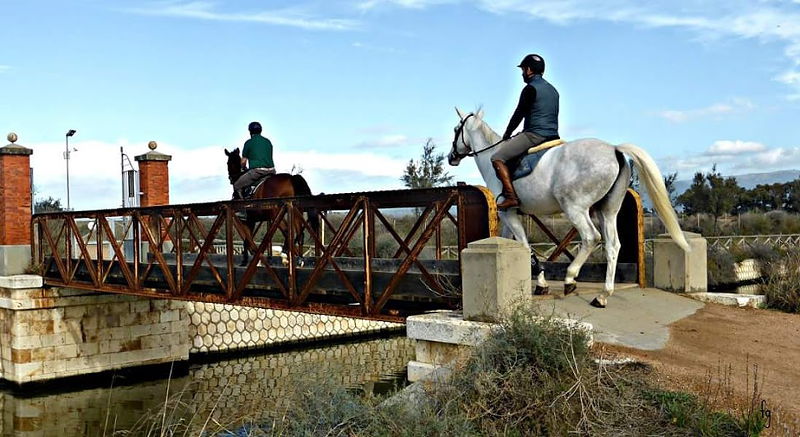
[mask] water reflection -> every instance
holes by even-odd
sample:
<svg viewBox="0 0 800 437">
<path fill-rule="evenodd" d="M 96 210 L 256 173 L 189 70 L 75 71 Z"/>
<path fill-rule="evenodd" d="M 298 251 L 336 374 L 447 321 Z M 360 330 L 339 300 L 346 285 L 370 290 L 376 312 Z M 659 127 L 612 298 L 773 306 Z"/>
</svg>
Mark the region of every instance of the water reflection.
<svg viewBox="0 0 800 437">
<path fill-rule="evenodd" d="M 309 382 L 331 380 L 357 390 L 368 392 L 381 392 L 389 390 L 399 381 L 404 380 L 406 363 L 414 357 L 413 341 L 401 336 L 306 349 L 239 357 L 193 365 L 181 376 L 167 379 L 169 370 L 163 370 L 163 375 L 151 375 L 163 379 L 110 388 L 96 388 L 54 393 L 21 394 L 3 390 L 1 400 L 3 413 L 0 419 L 0 428 L 2 436 L 57 435 L 61 437 L 82 435 L 93 436 L 112 435 L 116 431 L 136 428 L 140 434 L 147 434 L 148 423 L 137 422 L 148 416 L 159 416 L 169 423 L 192 422 L 190 428 L 199 430 L 208 418 L 211 422 L 230 423 L 233 419 L 254 417 L 258 411 L 278 404 L 298 381 Z M 164 404 L 168 386 L 172 398 L 165 410 L 159 410 Z"/>
</svg>

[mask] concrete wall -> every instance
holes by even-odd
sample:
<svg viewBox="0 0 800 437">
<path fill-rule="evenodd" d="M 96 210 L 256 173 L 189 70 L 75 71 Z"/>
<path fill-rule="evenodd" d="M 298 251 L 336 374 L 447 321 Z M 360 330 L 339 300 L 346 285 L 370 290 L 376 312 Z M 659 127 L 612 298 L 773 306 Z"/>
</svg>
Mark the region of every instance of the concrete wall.
<svg viewBox="0 0 800 437">
<path fill-rule="evenodd" d="M 0 277 L 0 370 L 2 378 L 18 383 L 46 380 L 141 365 L 164 363 L 188 359 L 190 342 L 187 334 L 188 316 L 182 303 L 170 301 L 56 288 L 41 288 L 41 278 L 37 276 Z"/>
<path fill-rule="evenodd" d="M 16 383 L 34 382 L 128 367 L 187 360 L 190 353 L 221 352 L 324 339 L 338 338 L 394 330 L 405 329 L 402 324 L 227 305 L 153 299 L 58 288 L 41 288 L 41 277 L 28 275 L 0 277 L 0 377 Z"/>
</svg>

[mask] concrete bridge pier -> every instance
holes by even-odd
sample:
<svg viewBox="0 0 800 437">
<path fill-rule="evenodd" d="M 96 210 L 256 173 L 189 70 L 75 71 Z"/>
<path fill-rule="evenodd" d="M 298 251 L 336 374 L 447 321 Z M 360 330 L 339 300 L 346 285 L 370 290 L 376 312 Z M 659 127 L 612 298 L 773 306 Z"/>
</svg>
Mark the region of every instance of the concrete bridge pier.
<svg viewBox="0 0 800 437">
<path fill-rule="evenodd" d="M 408 363 L 408 379 L 413 382 L 445 375 L 450 364 L 461 357 L 471 348 L 476 346 L 495 330 L 502 328 L 497 322 L 519 305 L 525 306 L 531 304 L 530 250 L 527 245 L 512 240 L 499 237 L 491 237 L 470 243 L 462 252 L 462 288 L 463 312 L 440 311 L 407 318 L 407 335 L 416 341 L 416 359 Z M 593 330 L 590 324 L 564 319 L 564 323 L 571 327 L 588 331 Z"/>
<path fill-rule="evenodd" d="M 687 253 L 681 248 L 666 234 L 661 234 L 654 241 L 653 255 L 654 269 L 654 286 L 660 289 L 681 292 L 708 292 L 707 267 L 707 241 L 700 234 L 689 232 L 683 232 L 691 250 Z"/>
<path fill-rule="evenodd" d="M 0 378 L 19 384 L 100 372 L 127 367 L 166 363 L 188 359 L 190 343 L 185 303 L 60 288 L 43 287 L 41 276 L 23 274 L 37 269 L 31 265 L 31 211 L 30 156 L 33 151 L 17 144 L 17 136 L 9 133 L 10 144 L 0 149 Z M 164 180 L 168 160 L 162 155 L 150 160 L 139 160 L 142 173 L 153 177 L 155 184 L 143 185 L 144 189 L 162 190 L 158 193 L 147 193 L 146 199 L 168 200 L 168 181 Z"/>
</svg>

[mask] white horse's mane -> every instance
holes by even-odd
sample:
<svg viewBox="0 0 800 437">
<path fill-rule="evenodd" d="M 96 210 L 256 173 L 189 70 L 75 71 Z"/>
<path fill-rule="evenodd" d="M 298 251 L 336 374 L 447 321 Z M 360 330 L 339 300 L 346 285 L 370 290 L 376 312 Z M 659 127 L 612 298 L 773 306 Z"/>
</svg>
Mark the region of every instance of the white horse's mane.
<svg viewBox="0 0 800 437">
<path fill-rule="evenodd" d="M 498 134 L 481 118 L 475 117 L 480 121 L 479 128 L 488 142 L 493 144 L 501 140 L 500 134 Z"/>
</svg>

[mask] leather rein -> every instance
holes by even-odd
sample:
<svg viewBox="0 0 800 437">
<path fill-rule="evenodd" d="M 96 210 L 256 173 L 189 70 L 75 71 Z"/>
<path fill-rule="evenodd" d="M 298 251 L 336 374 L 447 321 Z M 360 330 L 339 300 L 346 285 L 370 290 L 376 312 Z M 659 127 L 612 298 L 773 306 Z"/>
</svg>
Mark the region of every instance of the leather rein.
<svg viewBox="0 0 800 437">
<path fill-rule="evenodd" d="M 454 139 L 452 145 L 452 150 L 448 157 L 462 159 L 466 157 L 473 157 L 479 154 L 495 147 L 505 140 L 501 140 L 483 149 L 476 151 L 472 151 L 471 147 L 466 143 L 463 137 L 463 132 L 467 120 L 476 114 L 471 113 L 462 119 L 460 124 L 456 130 Z M 467 151 L 465 154 L 458 151 L 458 140 L 461 136 L 461 142 Z"/>
</svg>

